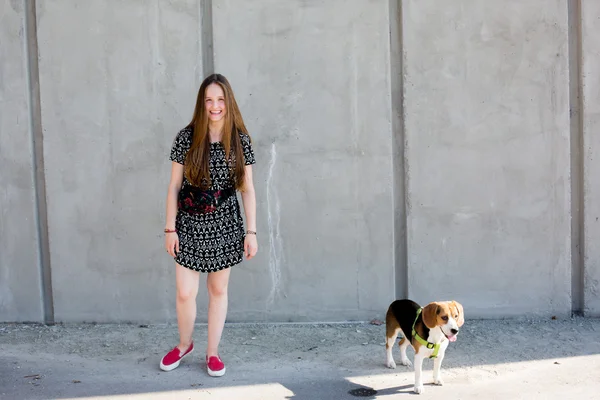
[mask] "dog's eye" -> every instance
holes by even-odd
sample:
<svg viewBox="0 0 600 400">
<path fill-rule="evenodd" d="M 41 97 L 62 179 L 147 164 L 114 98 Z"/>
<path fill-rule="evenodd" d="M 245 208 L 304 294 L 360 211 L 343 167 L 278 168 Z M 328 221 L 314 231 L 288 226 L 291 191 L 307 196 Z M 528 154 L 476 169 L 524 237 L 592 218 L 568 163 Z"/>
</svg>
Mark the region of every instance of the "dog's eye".
<svg viewBox="0 0 600 400">
<path fill-rule="evenodd" d="M 447 321 L 448 321 L 448 316 L 444 316 L 443 315 L 442 320 Z"/>
</svg>

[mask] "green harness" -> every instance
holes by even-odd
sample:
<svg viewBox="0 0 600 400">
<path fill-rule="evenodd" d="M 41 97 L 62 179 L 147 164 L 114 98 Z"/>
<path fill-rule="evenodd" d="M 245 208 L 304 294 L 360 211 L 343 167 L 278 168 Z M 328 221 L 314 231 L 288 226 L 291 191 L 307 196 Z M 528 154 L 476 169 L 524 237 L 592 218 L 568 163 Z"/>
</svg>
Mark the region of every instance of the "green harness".
<svg viewBox="0 0 600 400">
<path fill-rule="evenodd" d="M 425 346 L 429 349 L 433 349 L 434 350 L 432 354 L 431 354 L 429 358 L 437 358 L 439 349 L 440 347 L 440 343 L 438 343 L 434 344 L 427 341 L 418 335 L 415 329 L 415 325 L 418 319 L 418 318 L 422 311 L 422 308 L 419 308 L 417 311 L 416 317 L 412 327 L 412 335 L 421 345 Z"/>
</svg>

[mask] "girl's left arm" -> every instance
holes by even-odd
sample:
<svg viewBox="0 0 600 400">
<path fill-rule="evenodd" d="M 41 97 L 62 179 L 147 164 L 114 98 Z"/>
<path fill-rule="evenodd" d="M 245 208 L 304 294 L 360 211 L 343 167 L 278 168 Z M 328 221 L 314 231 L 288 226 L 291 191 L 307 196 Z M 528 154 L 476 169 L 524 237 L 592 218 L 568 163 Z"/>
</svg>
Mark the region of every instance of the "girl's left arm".
<svg viewBox="0 0 600 400">
<path fill-rule="evenodd" d="M 244 190 L 241 194 L 242 201 L 246 218 L 247 228 L 248 231 L 256 232 L 256 199 L 252 173 L 252 165 L 245 165 Z M 246 233 L 244 244 L 244 252 L 247 259 L 250 259 L 255 256 L 258 248 L 256 234 L 250 234 Z"/>
</svg>

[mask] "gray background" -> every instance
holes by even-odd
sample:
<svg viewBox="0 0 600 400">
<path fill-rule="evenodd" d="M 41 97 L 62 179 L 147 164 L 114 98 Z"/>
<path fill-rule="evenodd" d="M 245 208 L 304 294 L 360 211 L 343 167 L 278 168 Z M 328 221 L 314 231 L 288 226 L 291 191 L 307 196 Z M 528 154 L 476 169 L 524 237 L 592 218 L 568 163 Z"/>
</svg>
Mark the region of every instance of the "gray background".
<svg viewBox="0 0 600 400">
<path fill-rule="evenodd" d="M 174 264 L 163 248 L 164 209 L 170 169 L 168 154 L 176 132 L 190 121 L 200 81 L 213 69 L 229 78 L 254 142 L 259 250 L 257 257 L 234 268 L 230 285 L 229 321 L 332 321 L 383 318 L 391 300 L 407 296 L 419 302 L 450 299 L 461 301 L 469 317 L 568 316 L 574 311 L 600 316 L 600 251 L 594 245 L 600 238 L 599 139 L 600 111 L 600 4 L 594 0 L 540 0 L 491 2 L 474 0 L 288 0 L 141 1 L 12 0 L 0 2 L 0 321 L 175 322 Z M 206 291 L 200 291 L 198 321 L 205 321 Z"/>
</svg>

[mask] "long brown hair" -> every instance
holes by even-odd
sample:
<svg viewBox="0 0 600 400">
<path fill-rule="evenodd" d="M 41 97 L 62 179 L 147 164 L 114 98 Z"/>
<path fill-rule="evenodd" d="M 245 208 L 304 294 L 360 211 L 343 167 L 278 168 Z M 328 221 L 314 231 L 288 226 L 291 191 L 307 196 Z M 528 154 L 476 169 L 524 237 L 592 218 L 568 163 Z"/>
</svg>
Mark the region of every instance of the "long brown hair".
<svg viewBox="0 0 600 400">
<path fill-rule="evenodd" d="M 211 186 L 209 167 L 210 153 L 209 120 L 205 104 L 206 91 L 209 85 L 217 84 L 222 88 L 225 99 L 225 111 L 222 141 L 224 147 L 226 159 L 229 163 L 231 175 L 237 190 L 244 190 L 245 162 L 242 145 L 239 132 L 248 134 L 231 86 L 226 78 L 220 74 L 212 74 L 205 78 L 199 89 L 195 108 L 192 119 L 188 125 L 193 131 L 192 143 L 186 157 L 184 170 L 185 176 L 192 185 L 207 189 Z"/>
</svg>

